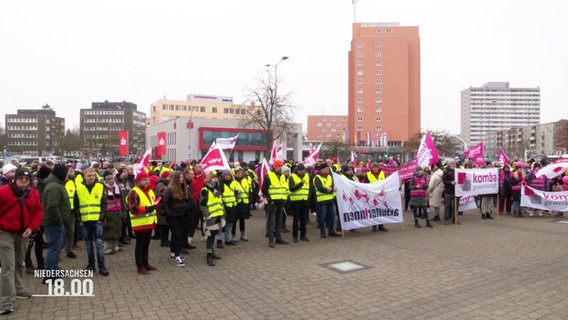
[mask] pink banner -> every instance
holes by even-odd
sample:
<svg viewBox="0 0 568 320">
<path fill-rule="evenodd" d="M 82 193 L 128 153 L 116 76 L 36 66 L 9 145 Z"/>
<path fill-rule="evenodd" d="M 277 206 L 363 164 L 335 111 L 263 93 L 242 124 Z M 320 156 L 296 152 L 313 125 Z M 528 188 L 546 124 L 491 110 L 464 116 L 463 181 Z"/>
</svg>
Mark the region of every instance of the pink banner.
<svg viewBox="0 0 568 320">
<path fill-rule="evenodd" d="M 419 160 L 415 159 L 405 164 L 398 167 L 399 179 L 404 180 L 408 179 L 412 177 L 415 171 L 418 164 L 418 161 Z"/>
<path fill-rule="evenodd" d="M 397 166 L 392 166 L 386 165 L 382 163 L 380 165 L 379 163 L 380 170 L 384 172 L 386 177 L 390 176 L 391 174 L 398 171 L 399 169 L 399 167 Z"/>
<path fill-rule="evenodd" d="M 121 156 L 127 156 L 128 154 L 128 130 L 118 131 L 119 139 L 119 150 L 118 154 Z"/>
<path fill-rule="evenodd" d="M 470 159 L 474 159 L 474 160 L 481 157 L 482 159 L 484 156 L 484 145 L 483 141 L 478 144 L 465 151 L 464 154 L 465 157 Z"/>
</svg>

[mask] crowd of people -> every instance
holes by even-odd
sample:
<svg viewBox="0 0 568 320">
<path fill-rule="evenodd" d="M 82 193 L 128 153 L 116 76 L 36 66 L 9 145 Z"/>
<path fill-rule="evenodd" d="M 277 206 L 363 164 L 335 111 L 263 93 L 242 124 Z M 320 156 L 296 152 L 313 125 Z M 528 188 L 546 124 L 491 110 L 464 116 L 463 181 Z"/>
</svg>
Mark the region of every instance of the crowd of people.
<svg viewBox="0 0 568 320">
<path fill-rule="evenodd" d="M 24 273 L 33 274 L 36 269 L 58 271 L 61 251 L 70 259 L 75 259 L 79 241 L 83 241 L 88 263 L 86 268 L 103 276 L 110 274 L 104 257 L 116 253 L 135 239 L 134 260 L 138 274 L 145 275 L 158 269 L 150 263 L 149 247 L 152 239 L 159 240 L 161 246 L 169 248 L 170 258 L 177 267 L 184 267 L 189 250 L 196 248 L 194 239 L 200 238 L 206 242 L 206 263 L 211 267 L 221 258 L 216 250 L 248 241 L 245 221 L 251 217 L 251 211 L 260 207 L 265 210 L 267 247 L 290 244 L 281 234 L 290 232 L 286 218 L 291 217 L 292 242 L 309 242 L 307 231 L 311 213 L 315 213 L 315 223 L 321 238 L 338 237 L 342 232 L 332 171 L 349 180 L 364 183 L 378 183 L 387 177 L 379 162 L 361 163 L 319 159 L 312 165 L 276 159 L 267 174 L 261 176 L 259 163 L 234 162 L 230 169 L 205 173 L 201 164 L 195 161 L 174 164 L 152 162 L 147 169 L 136 174 L 131 165 L 96 162 L 85 168 L 79 162 L 32 164 L 29 168 L 16 162 L 2 166 L 0 180 L 0 287 L 0 314 L 12 313 L 15 300 L 31 298 L 23 284 Z M 432 221 L 444 220 L 447 225 L 455 220 L 455 169 L 457 165 L 464 167 L 492 167 L 493 163 L 480 159 L 459 164 L 451 159 L 445 162 L 417 168 L 412 178 L 400 182 L 406 211 L 412 210 L 415 227 L 421 228 L 420 219 L 425 220 L 425 227 L 433 228 Z M 497 213 L 524 217 L 520 205 L 520 192 L 522 184 L 546 191 L 566 191 L 568 179 L 565 173 L 554 180 L 535 176 L 542 163 L 532 160 L 527 163 L 516 161 L 499 169 L 499 195 L 479 196 L 481 219 L 493 219 L 493 207 L 497 208 Z M 383 224 L 371 227 L 373 232 L 388 232 Z M 384 160 L 383 165 L 398 166 L 396 159 Z M 543 215 L 542 211 L 528 210 L 528 216 Z M 49 276 L 43 279 L 43 283 L 58 277 Z M 432 207 L 434 211 L 432 220 L 428 214 Z M 32 250 L 36 259 L 35 267 L 32 258 Z"/>
</svg>

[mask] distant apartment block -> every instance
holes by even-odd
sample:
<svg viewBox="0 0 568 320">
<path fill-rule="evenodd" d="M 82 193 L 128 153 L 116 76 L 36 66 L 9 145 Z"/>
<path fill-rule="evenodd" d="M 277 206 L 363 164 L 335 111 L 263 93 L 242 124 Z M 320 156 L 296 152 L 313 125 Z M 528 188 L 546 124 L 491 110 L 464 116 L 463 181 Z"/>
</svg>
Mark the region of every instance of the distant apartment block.
<svg viewBox="0 0 568 320">
<path fill-rule="evenodd" d="M 306 137 L 308 141 L 338 141 L 345 142 L 347 141 L 348 127 L 348 115 L 308 115 L 307 129 L 307 133 Z"/>
<path fill-rule="evenodd" d="M 470 145 L 485 141 L 492 153 L 499 146 L 493 142 L 494 140 L 494 132 L 508 129 L 525 127 L 539 124 L 540 120 L 540 88 L 511 88 L 508 82 L 489 82 L 479 87 L 471 87 L 461 92 L 461 137 Z"/>
<path fill-rule="evenodd" d="M 48 104 L 39 109 L 18 109 L 16 114 L 6 114 L 5 119 L 6 127 L 7 145 L 2 147 L 12 153 L 38 156 L 59 153 L 59 141 L 65 136 L 65 119 L 61 117 L 57 117 L 55 112 Z"/>
<path fill-rule="evenodd" d="M 160 99 L 150 105 L 150 124 L 153 125 L 178 118 L 217 119 L 234 120 L 242 118 L 245 113 L 246 106 L 238 105 L 234 105 L 232 97 L 200 94 L 188 94 L 187 101 L 181 100 Z"/>
<path fill-rule="evenodd" d="M 353 23 L 352 28 L 352 37 L 350 49 L 348 53 L 348 126 L 347 137 L 350 144 L 363 145 L 368 144 L 368 137 L 372 138 L 387 133 L 388 146 L 401 146 L 403 141 L 408 141 L 416 134 L 420 132 L 420 45 L 419 28 L 415 26 L 401 26 L 397 23 L 388 23 L 374 22 L 372 23 Z"/>
<path fill-rule="evenodd" d="M 117 155 L 119 146 L 118 131 L 128 130 L 129 150 L 129 154 L 139 154 L 144 152 L 146 135 L 146 114 L 137 110 L 137 105 L 130 102 L 105 102 L 93 102 L 90 109 L 80 109 L 80 133 L 83 140 L 83 148 L 85 153 L 104 157 Z"/>
</svg>

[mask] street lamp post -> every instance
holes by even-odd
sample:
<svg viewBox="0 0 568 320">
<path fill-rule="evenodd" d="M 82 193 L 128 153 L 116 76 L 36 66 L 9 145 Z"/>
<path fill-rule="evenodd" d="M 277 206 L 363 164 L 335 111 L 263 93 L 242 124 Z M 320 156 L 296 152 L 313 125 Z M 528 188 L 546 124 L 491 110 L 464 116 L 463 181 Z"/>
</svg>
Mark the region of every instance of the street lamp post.
<svg viewBox="0 0 568 320">
<path fill-rule="evenodd" d="M 274 71 L 275 69 L 274 76 L 274 97 L 273 101 L 275 101 L 277 98 L 277 88 L 278 82 L 277 69 L 279 64 L 283 61 L 288 59 L 290 57 L 286 56 L 282 56 L 280 60 L 275 64 L 274 65 L 268 64 L 264 65 L 267 67 L 274 66 Z"/>
</svg>

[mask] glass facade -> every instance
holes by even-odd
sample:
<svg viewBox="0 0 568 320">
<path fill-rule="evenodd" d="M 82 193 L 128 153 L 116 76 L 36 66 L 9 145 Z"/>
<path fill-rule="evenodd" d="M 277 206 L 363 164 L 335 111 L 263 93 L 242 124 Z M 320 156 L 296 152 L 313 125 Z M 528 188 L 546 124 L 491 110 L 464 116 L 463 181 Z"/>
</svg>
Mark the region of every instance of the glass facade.
<svg viewBox="0 0 568 320">
<path fill-rule="evenodd" d="M 235 131 L 228 131 L 208 130 L 206 129 L 202 131 L 202 141 L 205 146 L 209 146 L 218 138 L 228 138 L 236 136 L 238 134 L 239 136 L 235 148 L 236 150 L 240 147 L 266 147 L 267 143 L 267 137 L 265 133 L 258 131 L 251 132 Z"/>
</svg>

